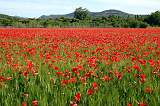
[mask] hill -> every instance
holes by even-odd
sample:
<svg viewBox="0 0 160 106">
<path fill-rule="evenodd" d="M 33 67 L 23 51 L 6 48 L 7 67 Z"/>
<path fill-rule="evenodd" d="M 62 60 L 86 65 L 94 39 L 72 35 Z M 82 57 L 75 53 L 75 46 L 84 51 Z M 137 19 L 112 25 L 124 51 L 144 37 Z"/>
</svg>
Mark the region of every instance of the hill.
<svg viewBox="0 0 160 106">
<path fill-rule="evenodd" d="M 105 16 L 103 17 L 113 16 L 128 17 L 129 16 L 130 17 L 134 17 L 134 14 L 130 14 L 119 10 L 111 9 L 110 10 L 106 10 L 101 12 L 89 12 L 89 15 L 92 17 L 100 17 Z M 73 18 L 74 17 L 74 13 L 68 13 L 70 14 L 58 15 L 50 15 L 46 16 L 48 15 L 43 15 L 38 18 L 42 19 L 46 19 L 51 18 L 53 19 L 62 17 L 69 18 Z"/>
<path fill-rule="evenodd" d="M 0 14 L 0 19 L 26 19 L 23 17 L 17 16 L 13 16 L 2 14 Z"/>
</svg>

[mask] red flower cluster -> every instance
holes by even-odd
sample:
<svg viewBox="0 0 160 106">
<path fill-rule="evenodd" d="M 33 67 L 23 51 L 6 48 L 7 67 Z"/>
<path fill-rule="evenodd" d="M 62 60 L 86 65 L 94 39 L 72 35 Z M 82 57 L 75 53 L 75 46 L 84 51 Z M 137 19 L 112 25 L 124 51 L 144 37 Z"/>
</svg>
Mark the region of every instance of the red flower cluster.
<svg viewBox="0 0 160 106">
<path fill-rule="evenodd" d="M 129 100 L 133 100 L 131 92 L 136 89 L 137 91 L 139 94 L 143 93 L 148 95 L 158 92 L 159 86 L 157 86 L 160 76 L 160 30 L 155 28 L 156 29 L 131 29 L 97 28 L 90 29 L 86 28 L 85 29 L 77 28 L 69 28 L 61 29 L 57 28 L 53 29 L 34 28 L 12 29 L 8 29 L 0 28 L 0 87 L 9 88 L 13 89 L 8 82 L 13 81 L 17 81 L 16 85 L 13 86 L 17 88 L 23 84 L 23 90 L 31 91 L 30 80 L 36 83 L 33 87 L 43 88 L 43 84 L 47 86 L 46 94 L 55 93 L 57 89 L 65 92 L 69 99 L 72 96 L 73 101 L 69 104 L 72 106 L 76 106 L 84 102 L 81 102 L 84 95 L 89 95 L 85 98 L 91 98 L 98 95 L 95 94 L 104 92 L 106 87 L 111 90 L 116 87 L 115 91 L 119 91 L 113 96 L 121 97 L 125 100 L 122 95 L 121 92 L 123 89 L 129 96 Z M 35 106 L 42 105 L 37 100 L 33 100 L 31 105 Z M 23 101 L 22 106 L 26 106 L 28 102 L 27 99 Z M 30 101 L 33 95 L 29 91 L 28 96 Z M 141 103 L 137 104 L 140 106 L 144 106 L 148 103 Z M 70 92 L 76 92 L 76 94 L 69 96 Z M 8 95 L 8 91 L 13 91 L 11 90 L 7 90 L 3 93 Z M 111 92 L 107 91 L 102 95 L 104 96 Z M 44 95 L 40 94 L 39 94 L 42 101 Z M 131 106 L 135 104 L 129 103 L 127 106 Z M 145 98 L 149 98 L 149 96 L 145 96 Z M 141 98 L 140 94 L 140 97 L 133 97 L 136 98 Z M 137 90 L 138 89 L 143 89 L 141 90 Z M 126 92 L 127 91 L 132 91 L 130 92 Z M 128 103 L 126 100 L 125 103 Z"/>
</svg>

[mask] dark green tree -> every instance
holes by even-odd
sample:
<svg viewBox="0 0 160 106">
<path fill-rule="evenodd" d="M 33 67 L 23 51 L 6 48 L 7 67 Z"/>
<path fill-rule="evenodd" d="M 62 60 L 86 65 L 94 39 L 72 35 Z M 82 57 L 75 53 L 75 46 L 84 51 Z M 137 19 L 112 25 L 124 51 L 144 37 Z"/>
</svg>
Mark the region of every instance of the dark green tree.
<svg viewBox="0 0 160 106">
<path fill-rule="evenodd" d="M 77 7 L 74 13 L 74 18 L 81 20 L 83 20 L 89 17 L 89 11 L 85 8 L 79 7 L 78 9 Z"/>
<path fill-rule="evenodd" d="M 157 11 L 153 13 L 146 18 L 145 21 L 149 24 L 153 26 L 153 25 L 160 26 L 160 11 Z"/>
</svg>

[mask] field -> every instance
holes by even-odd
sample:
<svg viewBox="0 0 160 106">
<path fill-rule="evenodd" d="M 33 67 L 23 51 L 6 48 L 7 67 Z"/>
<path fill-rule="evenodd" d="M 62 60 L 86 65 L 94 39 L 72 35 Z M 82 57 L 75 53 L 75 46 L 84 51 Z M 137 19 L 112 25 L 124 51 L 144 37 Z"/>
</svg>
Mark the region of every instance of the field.
<svg viewBox="0 0 160 106">
<path fill-rule="evenodd" d="M 120 29 L 109 28 L 107 29 L 99 28 L 88 29 L 90 28 L 79 29 L 81 28 L 47 29 L 40 28 L 34 29 L 30 28 L 26 29 L 7 29 L 1 28 L 0 31 L 0 106 L 160 106 L 160 29 L 156 28 L 140 29 Z"/>
</svg>

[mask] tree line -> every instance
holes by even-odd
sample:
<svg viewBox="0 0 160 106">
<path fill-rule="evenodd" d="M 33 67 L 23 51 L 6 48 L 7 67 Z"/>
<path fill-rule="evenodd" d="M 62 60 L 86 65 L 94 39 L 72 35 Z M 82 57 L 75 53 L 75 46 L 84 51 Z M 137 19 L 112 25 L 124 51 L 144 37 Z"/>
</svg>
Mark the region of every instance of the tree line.
<svg viewBox="0 0 160 106">
<path fill-rule="evenodd" d="M 136 15 L 133 17 L 127 16 L 129 17 L 123 17 L 111 15 L 107 17 L 104 16 L 100 17 L 92 17 L 89 15 L 89 11 L 85 8 L 79 7 L 74 12 L 74 16 L 73 18 L 69 18 L 63 17 L 52 19 L 51 18 L 47 19 L 43 19 L 37 18 L 39 19 L 26 18 L 28 19 L 22 18 L 10 17 L 5 15 L 0 17 L 0 26 L 3 27 L 9 27 L 28 28 L 44 28 L 61 27 L 111 27 L 136 28 L 156 27 L 159 27 L 160 25 L 160 11 L 157 11 L 146 16 Z"/>
</svg>

